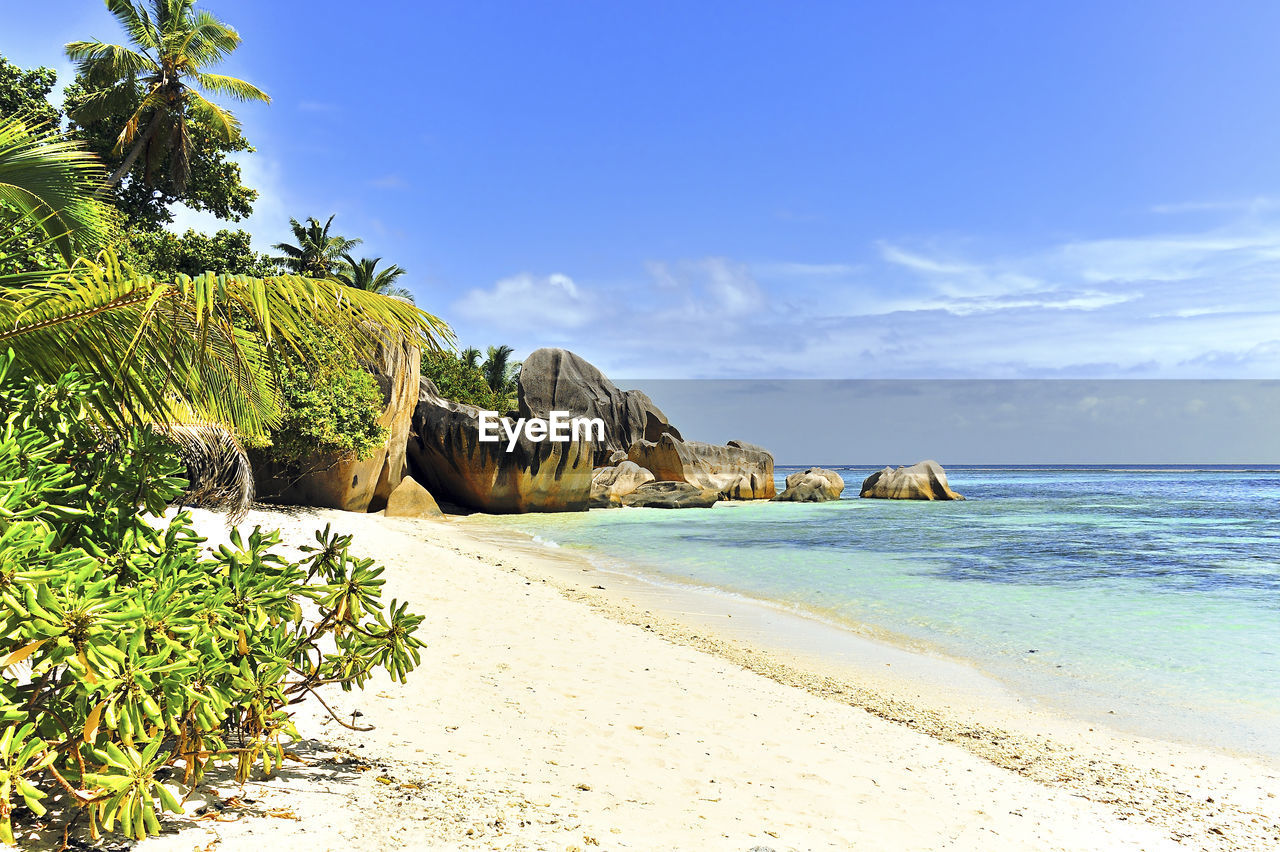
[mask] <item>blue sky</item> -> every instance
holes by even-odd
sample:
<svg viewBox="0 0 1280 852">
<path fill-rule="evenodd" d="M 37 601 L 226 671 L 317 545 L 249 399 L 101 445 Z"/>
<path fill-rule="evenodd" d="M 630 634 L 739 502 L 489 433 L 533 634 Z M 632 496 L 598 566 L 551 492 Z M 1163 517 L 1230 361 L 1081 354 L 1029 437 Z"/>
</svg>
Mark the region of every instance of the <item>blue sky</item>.
<svg viewBox="0 0 1280 852">
<path fill-rule="evenodd" d="M 336 229 L 365 239 L 364 252 L 405 266 L 419 304 L 451 321 L 464 344 L 511 343 L 521 355 L 542 344 L 572 347 L 614 376 L 632 378 L 1272 378 L 1280 376 L 1280 55 L 1280 5 L 1266 2 L 848 3 L 313 2 L 298 4 L 211 0 L 203 5 L 240 30 L 245 44 L 225 69 L 261 85 L 274 103 L 238 107 L 256 151 L 243 161 L 249 182 L 264 193 L 248 226 L 262 249 L 287 235 L 287 218 L 337 213 Z M 121 38 L 117 26 L 96 0 L 1 1 L 0 51 L 21 65 L 49 64 L 70 76 L 60 45 L 75 37 Z M 183 214 L 180 225 L 216 226 L 205 217 Z"/>
</svg>

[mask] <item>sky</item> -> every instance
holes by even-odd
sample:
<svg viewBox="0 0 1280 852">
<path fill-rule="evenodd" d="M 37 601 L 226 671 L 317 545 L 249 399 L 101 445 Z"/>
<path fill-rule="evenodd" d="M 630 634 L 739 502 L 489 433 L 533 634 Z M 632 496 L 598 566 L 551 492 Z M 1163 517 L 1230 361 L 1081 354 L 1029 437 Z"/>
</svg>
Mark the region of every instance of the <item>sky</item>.
<svg viewBox="0 0 1280 852">
<path fill-rule="evenodd" d="M 463 345 L 510 344 L 520 357 L 538 346 L 570 347 L 618 379 L 1280 378 L 1280 66 L 1280 4 L 1269 2 L 805 2 L 457 2 L 269 3 L 258 0 L 209 0 L 201 5 L 239 29 L 245 43 L 222 69 L 266 89 L 273 103 L 235 107 L 257 152 L 242 160 L 247 182 L 263 192 L 247 227 L 261 250 L 288 236 L 287 218 L 336 214 L 335 231 L 365 240 L 362 253 L 401 265 L 420 306 L 449 320 Z M 0 52 L 22 66 L 48 65 L 71 77 L 61 45 L 76 38 L 122 39 L 114 21 L 96 0 L 0 0 Z M 181 212 L 178 227 L 218 227 L 205 216 Z"/>
</svg>

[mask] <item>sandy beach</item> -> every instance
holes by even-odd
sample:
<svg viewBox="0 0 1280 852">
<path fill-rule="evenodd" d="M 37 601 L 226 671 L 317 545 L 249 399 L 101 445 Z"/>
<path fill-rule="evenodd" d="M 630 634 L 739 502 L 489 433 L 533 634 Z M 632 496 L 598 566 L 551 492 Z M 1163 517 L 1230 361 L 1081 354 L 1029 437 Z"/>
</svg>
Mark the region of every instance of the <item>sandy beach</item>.
<svg viewBox="0 0 1280 852">
<path fill-rule="evenodd" d="M 378 678 L 364 691 L 328 695 L 337 715 L 373 731 L 346 730 L 315 702 L 299 705 L 295 758 L 276 777 L 238 787 L 215 774 L 188 800 L 189 819 L 170 820 L 168 833 L 139 845 L 143 850 L 412 848 L 569 850 L 1048 849 L 1269 849 L 1280 845 L 1280 769 L 1254 759 L 1107 730 L 1032 707 L 964 666 L 861 640 L 862 663 L 836 669 L 757 640 L 758 626 L 778 617 L 729 598 L 694 601 L 599 573 L 563 554 L 493 533 L 479 517 L 432 522 L 311 510 L 251 513 L 247 523 L 280 528 L 288 545 L 305 544 L 325 523 L 355 535 L 355 550 L 386 565 L 387 592 L 425 614 L 423 663 L 404 686 Z M 199 528 L 215 543 L 226 536 L 221 516 L 197 511 Z"/>
</svg>

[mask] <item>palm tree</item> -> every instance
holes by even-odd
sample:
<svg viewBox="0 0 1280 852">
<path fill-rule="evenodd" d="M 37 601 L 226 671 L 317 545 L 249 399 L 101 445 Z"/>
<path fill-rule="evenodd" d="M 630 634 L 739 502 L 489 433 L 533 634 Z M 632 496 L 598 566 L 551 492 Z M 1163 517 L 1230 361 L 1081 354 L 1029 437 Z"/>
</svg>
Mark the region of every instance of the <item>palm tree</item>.
<svg viewBox="0 0 1280 852">
<path fill-rule="evenodd" d="M 63 270 L 0 273 L 0 351 L 10 348 L 27 373 L 51 383 L 70 370 L 101 379 L 99 396 L 90 402 L 103 428 L 119 430 L 136 425 L 150 425 L 169 432 L 205 428 L 226 438 L 228 431 L 258 439 L 281 420 L 278 389 L 267 363 L 271 346 L 311 359 L 316 324 L 359 357 L 370 358 L 383 346 L 418 346 L 432 351 L 452 342 L 452 333 L 443 321 L 398 299 L 347 287 L 335 281 L 287 275 L 266 279 L 227 275 L 180 276 L 172 283 L 137 274 L 106 248 L 93 260 L 76 258 Z M 99 246 L 106 231 L 107 207 L 94 200 L 103 179 L 83 150 L 48 135 L 32 134 L 21 121 L 0 118 L 0 199 L 15 201 L 28 225 L 81 250 Z M 77 187 L 89 200 L 78 206 L 73 197 Z M 0 269 L 10 259 L 0 243 Z"/>
<path fill-rule="evenodd" d="M 334 268 L 340 259 L 361 243 L 361 239 L 349 239 L 329 233 L 335 213 L 322 226 L 315 217 L 308 217 L 305 225 L 291 218 L 290 225 L 297 244 L 280 243 L 273 245 L 284 255 L 273 259 L 292 272 L 316 278 L 332 278 Z"/>
<path fill-rule="evenodd" d="M 115 154 L 124 154 L 124 160 L 106 182 L 105 188 L 115 187 L 131 170 L 141 154 L 146 153 L 145 181 L 150 185 L 155 168 L 168 156 L 175 188 L 181 193 L 189 176 L 194 143 L 193 132 L 215 132 L 228 142 L 239 136 L 239 121 L 232 113 L 206 98 L 202 92 L 219 94 L 241 101 L 270 102 L 269 96 L 245 80 L 204 70 L 226 59 L 241 43 L 237 32 L 207 12 L 194 10 L 195 0 L 106 0 L 107 8 L 126 30 L 131 46 L 111 44 L 96 40 L 70 42 L 66 47 L 67 56 L 78 63 L 80 72 L 95 89 L 72 117 L 80 121 L 99 119 L 126 107 L 133 111 L 117 136 Z"/>
<path fill-rule="evenodd" d="M 481 353 L 479 349 L 474 347 L 468 347 L 460 354 L 459 359 L 464 365 L 471 369 L 475 370 L 479 369 Z"/>
<path fill-rule="evenodd" d="M 342 255 L 347 268 L 339 269 L 334 277 L 344 285 L 358 289 L 413 301 L 413 295 L 408 289 L 395 286 L 395 281 L 406 273 L 405 269 L 396 264 L 376 272 L 376 267 L 382 258 L 363 258 L 357 261 L 348 252 Z"/>
<path fill-rule="evenodd" d="M 510 396 L 514 393 L 517 374 L 520 366 L 520 362 L 513 362 L 509 359 L 514 350 L 509 346 L 502 345 L 495 347 L 490 345 L 487 350 L 487 358 L 481 366 L 481 372 L 486 382 L 495 393 L 505 398 Z"/>
</svg>

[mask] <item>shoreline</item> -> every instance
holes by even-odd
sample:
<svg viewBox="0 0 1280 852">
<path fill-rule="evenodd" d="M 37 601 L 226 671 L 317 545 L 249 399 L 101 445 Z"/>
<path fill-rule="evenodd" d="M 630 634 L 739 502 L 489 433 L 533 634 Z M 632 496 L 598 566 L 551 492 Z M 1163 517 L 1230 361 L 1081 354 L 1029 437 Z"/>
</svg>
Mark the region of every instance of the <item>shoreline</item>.
<svg viewBox="0 0 1280 852">
<path fill-rule="evenodd" d="M 962 707 L 985 716 L 1036 713 L 1045 719 L 1110 730 L 1118 736 L 1207 750 L 1261 763 L 1280 771 L 1280 738 L 1272 742 L 1244 735 L 1213 738 L 1214 730 L 1248 718 L 1244 711 L 1212 704 L 1194 705 L 1135 704 L 1098 686 L 1086 677 L 1057 675 L 1057 680 L 992 667 L 982 657 L 967 657 L 922 638 L 901 633 L 878 623 L 860 622 L 802 604 L 790 604 L 715 585 L 668 575 L 654 558 L 644 561 L 579 545 L 568 546 L 541 538 L 548 533 L 493 522 L 511 517 L 478 513 L 458 517 L 462 526 L 505 546 L 527 548 L 534 557 L 551 557 L 586 566 L 624 584 L 632 602 L 647 602 L 689 626 L 721 633 L 726 626 L 734 628 L 725 636 L 794 661 L 802 668 L 844 679 L 867 681 L 880 691 L 929 703 L 952 703 L 981 691 L 981 702 L 970 701 Z M 731 609 L 754 624 L 750 631 L 739 621 L 697 611 L 708 609 Z M 763 501 L 739 501 L 722 504 L 716 511 L 731 511 Z M 1248 720 L 1247 733 L 1266 729 L 1264 720 Z M 574 578 L 573 571 L 556 572 L 567 582 Z"/>
<path fill-rule="evenodd" d="M 851 679 L 716 632 L 710 625 L 688 625 L 628 598 L 615 574 L 603 582 L 562 553 L 490 539 L 477 521 L 415 522 L 342 512 L 254 512 L 249 522 L 281 527 L 289 544 L 302 544 L 325 522 L 355 535 L 355 551 L 387 565 L 388 590 L 426 614 L 428 652 L 406 686 L 377 680 L 364 691 L 328 696 L 340 714 L 360 712 L 376 731 L 353 736 L 304 704 L 297 720 L 313 765 L 281 794 L 272 783 L 258 785 L 290 809 L 311 808 L 305 830 L 273 820 L 255 819 L 179 832 L 184 841 L 212 828 L 220 848 L 260 848 L 263 842 L 338 849 L 341 838 L 377 839 L 380 848 L 651 849 L 843 848 L 853 842 L 879 848 L 1178 848 L 1265 849 L 1280 837 L 1280 772 L 1233 755 L 1098 731 L 1032 712 L 1010 695 L 994 701 L 983 676 L 971 681 L 971 699 L 930 681 L 938 660 L 923 661 L 915 682 L 896 681 L 908 657 L 893 656 L 887 677 Z M 341 764 L 343 750 L 385 773 L 344 779 L 338 788 L 366 801 L 334 809 L 331 796 L 308 796 L 309 773 Z M 203 533 L 215 537 L 215 516 L 200 518 Z M 1013 725 L 1020 713 L 1036 724 Z"/>
<path fill-rule="evenodd" d="M 1235 767 L 1244 769 L 1271 783 L 1258 803 L 1280 801 L 1280 762 L 1270 757 L 1212 745 L 1150 735 L 1078 716 L 1020 693 L 971 661 L 951 657 L 883 631 L 869 637 L 832 620 L 718 588 L 696 586 L 600 568 L 585 556 L 538 542 L 526 533 L 483 525 L 488 516 L 472 514 L 467 520 L 488 543 L 509 547 L 525 538 L 525 550 L 556 582 L 561 593 L 609 617 L 653 631 L 670 641 L 721 657 L 778 682 L 857 707 L 883 719 L 960 746 L 995 765 L 1116 808 L 1126 818 L 1137 817 L 1169 829 L 1172 836 L 1185 839 L 1196 834 L 1187 821 L 1232 820 L 1220 797 L 1214 800 L 1214 764 L 1218 764 L 1220 790 Z M 828 640 L 834 637 L 871 658 L 834 663 L 826 653 L 805 653 L 762 632 L 762 626 L 808 626 Z M 679 609 L 692 601 L 735 613 L 769 614 L 745 630 L 725 631 L 730 621 L 719 614 Z M 623 580 L 617 599 L 581 580 L 594 574 Z M 1234 816 L 1242 822 L 1252 818 L 1243 812 Z M 1200 788 L 1199 801 L 1187 788 Z"/>
</svg>

